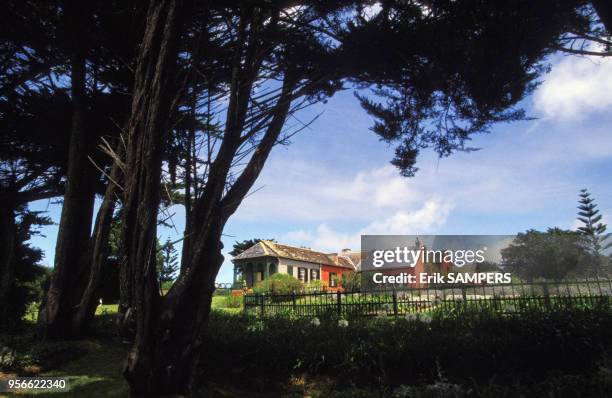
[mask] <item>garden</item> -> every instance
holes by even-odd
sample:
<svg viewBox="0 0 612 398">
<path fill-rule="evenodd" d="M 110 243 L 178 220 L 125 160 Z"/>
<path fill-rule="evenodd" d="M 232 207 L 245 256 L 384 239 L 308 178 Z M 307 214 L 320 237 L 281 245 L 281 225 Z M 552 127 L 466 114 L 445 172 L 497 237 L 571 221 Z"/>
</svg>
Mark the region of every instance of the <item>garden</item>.
<svg viewBox="0 0 612 398">
<path fill-rule="evenodd" d="M 236 307 L 239 302 L 229 295 L 219 294 L 213 300 L 213 309 L 205 339 L 205 346 L 198 371 L 199 395 L 217 397 L 293 397 L 497 397 L 584 396 L 603 397 L 612 395 L 612 313 L 609 308 L 582 308 L 544 311 L 534 310 L 511 314 L 465 308 L 460 311 L 432 311 L 398 317 L 380 316 L 339 316 L 333 311 L 318 317 L 303 317 L 288 313 L 263 317 Z M 3 376 L 10 374 L 66 377 L 70 388 L 66 396 L 125 396 L 129 390 L 121 373 L 127 348 L 116 333 L 116 306 L 100 306 L 96 316 L 94 334 L 89 339 L 67 342 L 40 342 L 36 337 L 32 323 L 25 320 L 20 333 L 1 335 Z"/>
</svg>

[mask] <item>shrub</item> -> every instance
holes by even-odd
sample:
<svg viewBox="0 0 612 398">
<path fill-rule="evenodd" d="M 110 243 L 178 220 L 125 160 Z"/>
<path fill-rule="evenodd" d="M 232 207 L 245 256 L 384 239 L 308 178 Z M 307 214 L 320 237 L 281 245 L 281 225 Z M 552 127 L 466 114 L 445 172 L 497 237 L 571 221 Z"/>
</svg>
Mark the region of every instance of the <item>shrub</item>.
<svg viewBox="0 0 612 398">
<path fill-rule="evenodd" d="M 348 291 L 359 291 L 361 287 L 361 278 L 362 278 L 360 274 L 356 272 L 349 272 L 347 273 L 343 273 L 339 282 L 344 289 Z"/>
<path fill-rule="evenodd" d="M 291 294 L 293 292 L 298 292 L 302 291 L 304 286 L 299 280 L 292 276 L 287 274 L 276 273 L 263 281 L 259 282 L 254 288 L 254 292 L 259 293 L 287 294 Z"/>
<path fill-rule="evenodd" d="M 241 296 L 233 296 L 231 295 L 226 297 L 226 306 L 229 308 L 241 308 L 243 304 L 243 297 Z"/>
<path fill-rule="evenodd" d="M 280 316 L 263 319 L 247 314 L 232 316 L 213 314 L 206 338 L 206 355 L 202 364 L 203 380 L 235 380 L 234 374 L 250 375 L 241 382 L 283 383 L 293 376 L 329 377 L 344 385 L 379 386 L 423 385 L 439 382 L 442 374 L 449 383 L 487 383 L 494 378 L 496 383 L 511 385 L 516 377 L 525 380 L 540 380 L 554 373 L 585 375 L 594 374 L 612 347 L 609 331 L 612 327 L 612 312 L 599 310 L 577 311 L 537 312 L 505 317 L 493 313 L 469 314 L 448 318 L 438 315 L 425 319 L 352 318 L 347 322 L 319 317 L 319 323 L 311 319 Z"/>
<path fill-rule="evenodd" d="M 310 282 L 309 282 L 306 287 L 306 290 L 311 291 L 316 291 L 314 292 L 322 291 L 324 286 L 323 282 L 320 280 L 314 280 Z"/>
</svg>

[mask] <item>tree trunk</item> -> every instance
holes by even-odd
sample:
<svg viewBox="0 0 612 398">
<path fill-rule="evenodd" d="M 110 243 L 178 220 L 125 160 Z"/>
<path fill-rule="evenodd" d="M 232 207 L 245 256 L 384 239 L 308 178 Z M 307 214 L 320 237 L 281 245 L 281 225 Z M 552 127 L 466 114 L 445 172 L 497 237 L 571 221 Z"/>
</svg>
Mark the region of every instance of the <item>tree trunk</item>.
<svg viewBox="0 0 612 398">
<path fill-rule="evenodd" d="M 205 242 L 201 242 L 200 250 L 201 254 L 200 258 L 201 264 L 206 266 L 200 267 L 188 278 L 184 278 L 182 282 L 175 285 L 161 303 L 160 314 L 153 333 L 152 348 L 151 374 L 155 376 L 149 392 L 154 391 L 160 396 L 189 393 L 196 394 L 197 366 L 203 346 L 203 334 L 206 329 L 211 307 L 212 298 L 215 288 L 214 284 L 216 276 L 223 262 L 221 237 L 224 221 L 217 217 L 215 225 L 205 238 Z"/>
<path fill-rule="evenodd" d="M 87 285 L 82 294 L 80 303 L 78 305 L 72 323 L 73 334 L 79 336 L 84 334 L 88 329 L 95 314 L 95 310 L 97 306 L 96 294 L 98 290 L 101 269 L 106 260 L 108 253 L 108 245 L 111 228 L 112 220 L 116 202 L 115 197 L 118 190 L 116 182 L 120 180 L 121 172 L 119 165 L 116 162 L 112 167 L 110 177 L 103 200 L 97 215 L 94 229 L 94 233 L 90 241 L 89 255 L 87 257 L 83 266 L 89 269 Z M 118 146 L 117 156 L 122 156 L 122 150 L 123 146 L 120 142 Z"/>
<path fill-rule="evenodd" d="M 289 111 L 294 78 L 287 78 L 274 116 L 250 161 L 224 199 L 218 197 L 203 221 L 195 223 L 191 231 L 193 238 L 185 267 L 168 293 L 160 303 L 160 314 L 153 333 L 151 364 L 151 374 L 155 375 L 155 390 L 161 395 L 197 393 L 197 372 L 199 360 L 204 351 L 204 336 L 210 313 L 215 280 L 223 261 L 221 237 L 225 224 L 238 207 L 258 176 L 272 148 L 277 141 Z M 206 192 L 216 192 L 215 183 L 225 187 L 225 181 L 217 179 L 208 180 Z M 220 175 L 229 171 L 229 164 L 227 169 L 215 171 Z M 204 196 L 198 200 L 206 200 Z"/>
<path fill-rule="evenodd" d="M 128 327 L 134 327 L 135 340 L 123 371 L 133 396 L 157 396 L 161 394 L 157 387 L 160 375 L 155 372 L 154 344 L 160 298 L 156 273 L 156 236 L 157 214 L 160 198 L 160 183 L 164 136 L 168 128 L 168 116 L 170 112 L 171 84 L 177 61 L 177 40 L 181 24 L 180 17 L 185 10 L 182 0 L 162 0 L 149 3 L 145 32 L 140 46 L 135 77 L 131 114 L 127 134 L 125 186 L 122 225 L 121 270 L 121 297 L 120 310 Z"/>
<path fill-rule="evenodd" d="M 190 104 L 191 108 L 190 113 L 191 123 L 187 137 L 187 143 L 185 165 L 185 194 L 184 198 L 185 218 L 185 228 L 183 236 L 181 262 L 180 268 L 183 269 L 186 263 L 185 259 L 190 251 L 190 240 L 189 231 L 191 231 L 192 213 L 192 171 L 195 176 L 194 180 L 194 184 L 197 184 L 197 175 L 195 175 L 197 169 L 197 165 L 193 166 L 192 163 L 192 152 L 195 148 L 196 126 L 197 122 L 196 115 L 197 100 L 195 91 L 196 89 L 195 84 L 193 85 Z M 195 64 L 193 67 L 195 72 Z M 194 193 L 197 191 L 194 188 Z"/>
<path fill-rule="evenodd" d="M 2 222 L 0 226 L 0 326 L 6 326 L 5 324 L 8 320 L 8 304 L 9 293 L 12 286 L 14 270 L 14 248 L 16 232 L 15 217 L 13 208 L 14 206 L 8 198 L 4 195 L 0 195 L 0 211 Z"/>
<path fill-rule="evenodd" d="M 71 1 L 67 3 L 64 16 L 73 42 L 70 62 L 71 68 L 71 84 L 73 111 L 66 187 L 56 246 L 54 268 L 44 307 L 41 306 L 39 321 L 43 335 L 53 338 L 62 338 L 71 337 L 71 320 L 80 298 L 80 283 L 83 273 L 81 262 L 88 248 L 95 197 L 94 185 L 96 172 L 88 157 L 91 152 L 91 138 L 85 123 L 87 109 L 86 96 L 85 44 L 82 39 L 81 27 L 83 16 L 80 1 Z"/>
</svg>

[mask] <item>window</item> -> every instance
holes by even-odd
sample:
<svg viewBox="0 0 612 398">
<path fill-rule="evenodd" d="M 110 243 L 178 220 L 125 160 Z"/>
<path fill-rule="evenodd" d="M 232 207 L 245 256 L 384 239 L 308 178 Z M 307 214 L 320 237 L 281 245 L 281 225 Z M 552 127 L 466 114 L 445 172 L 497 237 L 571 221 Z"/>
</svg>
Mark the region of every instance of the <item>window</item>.
<svg viewBox="0 0 612 398">
<path fill-rule="evenodd" d="M 287 269 L 287 274 L 291 275 L 291 276 L 295 275 L 293 273 L 293 266 L 289 266 L 288 264 Z"/>
<path fill-rule="evenodd" d="M 256 274 L 256 281 L 259 282 L 264 280 L 264 268 L 263 264 L 257 264 L 256 269 L 257 269 Z"/>
<path fill-rule="evenodd" d="M 336 287 L 337 285 L 337 274 L 332 272 L 330 272 L 329 275 L 329 286 L 332 287 Z"/>
<path fill-rule="evenodd" d="M 319 278 L 319 271 L 316 269 L 311 269 L 310 279 L 311 281 L 318 280 Z"/>
<path fill-rule="evenodd" d="M 301 282 L 305 283 L 306 281 L 306 269 L 301 267 L 299 267 L 298 270 L 298 278 Z"/>
</svg>

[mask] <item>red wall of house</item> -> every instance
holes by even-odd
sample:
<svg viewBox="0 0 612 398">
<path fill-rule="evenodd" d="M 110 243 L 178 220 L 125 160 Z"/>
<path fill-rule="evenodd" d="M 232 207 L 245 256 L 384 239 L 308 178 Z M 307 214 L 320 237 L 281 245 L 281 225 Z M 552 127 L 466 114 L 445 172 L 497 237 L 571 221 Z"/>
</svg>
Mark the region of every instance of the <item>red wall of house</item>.
<svg viewBox="0 0 612 398">
<path fill-rule="evenodd" d="M 328 265 L 322 265 L 321 272 L 321 280 L 325 285 L 329 286 L 329 275 L 330 273 L 334 273 L 340 278 L 343 273 L 347 273 L 352 272 L 351 270 L 347 268 Z"/>
</svg>

